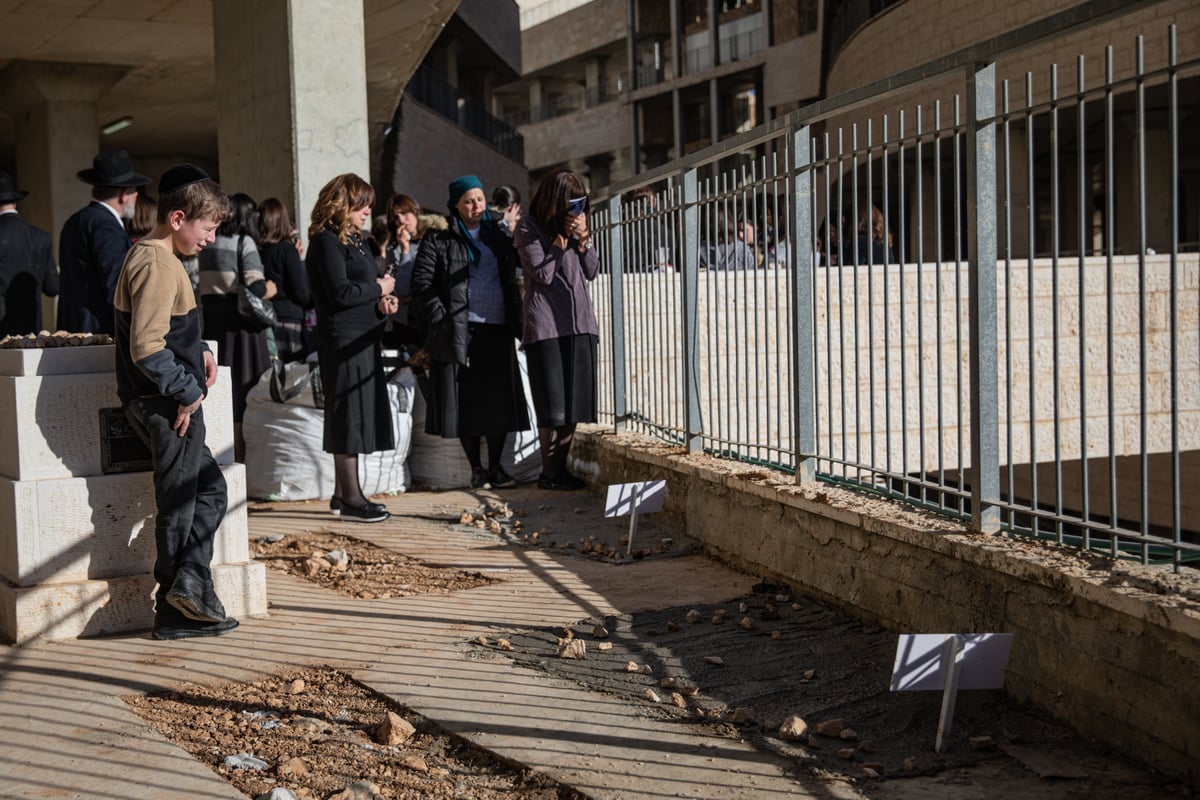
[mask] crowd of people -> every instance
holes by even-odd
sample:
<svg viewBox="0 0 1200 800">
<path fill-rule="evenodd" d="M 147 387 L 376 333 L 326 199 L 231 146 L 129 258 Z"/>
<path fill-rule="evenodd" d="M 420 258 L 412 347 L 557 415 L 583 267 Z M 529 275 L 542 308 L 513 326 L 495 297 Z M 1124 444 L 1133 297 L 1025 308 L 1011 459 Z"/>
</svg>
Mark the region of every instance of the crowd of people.
<svg viewBox="0 0 1200 800">
<path fill-rule="evenodd" d="M 49 235 L 21 219 L 15 205 L 26 196 L 0 171 L 0 331 L 20 335 L 41 330 L 40 295 L 58 298 L 58 327 L 71 332 L 108 333 L 115 339 L 118 393 L 127 418 L 152 455 L 156 501 L 155 638 L 170 639 L 223 635 L 237 627 L 216 596 L 211 573 L 213 538 L 227 507 L 224 476 L 204 441 L 203 401 L 223 365 L 230 368 L 237 460 L 245 456 L 241 428 L 248 394 L 270 370 L 304 360 L 318 367 L 324 403 L 323 449 L 333 457 L 335 481 L 329 510 L 348 520 L 377 523 L 389 517 L 386 507 L 365 496 L 359 480 L 359 456 L 394 448 L 395 436 L 383 348 L 400 348 L 422 374 L 427 433 L 458 441 L 471 469 L 471 487 L 501 489 L 516 483 L 500 464 L 507 435 L 537 426 L 542 460 L 539 488 L 576 491 L 586 484 L 567 470 L 567 455 L 577 423 L 595 421 L 597 324 L 586 287 L 600 269 L 588 224 L 587 189 L 579 175 L 562 169 L 543 178 L 526 215 L 517 188 L 501 185 L 489 197 L 476 175 L 462 175 L 449 183 L 446 214 L 426 214 L 410 196 L 394 193 L 374 220 L 375 191 L 357 174 L 336 175 L 320 190 L 309 220 L 306 250 L 286 204 L 273 196 L 259 203 L 244 193 L 228 194 L 199 167 L 181 163 L 162 174 L 155 199 L 144 192 L 151 179 L 135 171 L 127 152 L 103 152 L 78 177 L 92 186 L 92 201 L 63 225 L 56 268 Z M 536 419 L 529 419 L 517 350 L 524 349 Z"/>
</svg>

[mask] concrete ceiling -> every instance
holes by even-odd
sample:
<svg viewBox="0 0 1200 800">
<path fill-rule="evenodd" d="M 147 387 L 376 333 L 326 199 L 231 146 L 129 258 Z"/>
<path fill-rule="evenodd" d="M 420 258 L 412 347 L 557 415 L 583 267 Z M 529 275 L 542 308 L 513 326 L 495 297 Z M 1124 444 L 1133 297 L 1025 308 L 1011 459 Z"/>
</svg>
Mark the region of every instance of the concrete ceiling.
<svg viewBox="0 0 1200 800">
<path fill-rule="evenodd" d="M 194 155 L 210 162 L 217 159 L 217 118 L 212 15 L 213 0 L 0 0 L 0 72 L 15 61 L 116 65 L 126 69 L 123 77 L 97 101 L 97 121 L 100 126 L 129 115 L 135 122 L 124 130 L 102 138 L 103 147 L 122 147 L 141 157 Z M 369 116 L 372 128 L 388 124 L 407 82 L 458 5 L 458 0 L 363 0 Z M 0 162 L 12 162 L 13 134 L 8 109 L 0 109 Z M 244 0 L 248 2 L 284 2 L 280 0 Z"/>
</svg>

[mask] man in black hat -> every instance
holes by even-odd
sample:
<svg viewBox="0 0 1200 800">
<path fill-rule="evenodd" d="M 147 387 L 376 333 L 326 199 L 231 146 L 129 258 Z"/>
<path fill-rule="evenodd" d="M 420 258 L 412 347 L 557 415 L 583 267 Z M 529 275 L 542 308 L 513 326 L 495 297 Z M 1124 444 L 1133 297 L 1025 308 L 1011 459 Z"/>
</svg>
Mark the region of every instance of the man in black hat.
<svg viewBox="0 0 1200 800">
<path fill-rule="evenodd" d="M 61 294 L 58 307 L 58 328 L 69 332 L 114 333 L 113 298 L 122 263 L 131 245 L 123 220 L 131 218 L 134 212 L 139 188 L 151 182 L 149 178 L 135 172 L 128 154 L 123 150 L 101 152 L 93 161 L 93 167 L 78 172 L 79 179 L 93 186 L 91 203 L 68 219 L 61 232 L 59 250 L 61 273 Z"/>
<path fill-rule="evenodd" d="M 38 332 L 42 326 L 42 304 L 40 295 L 57 296 L 59 289 L 59 277 L 53 258 L 51 238 L 49 234 L 22 219 L 16 210 L 16 203 L 26 196 L 28 192 L 15 190 L 13 180 L 7 172 L 0 171 L 0 336 Z"/>
</svg>

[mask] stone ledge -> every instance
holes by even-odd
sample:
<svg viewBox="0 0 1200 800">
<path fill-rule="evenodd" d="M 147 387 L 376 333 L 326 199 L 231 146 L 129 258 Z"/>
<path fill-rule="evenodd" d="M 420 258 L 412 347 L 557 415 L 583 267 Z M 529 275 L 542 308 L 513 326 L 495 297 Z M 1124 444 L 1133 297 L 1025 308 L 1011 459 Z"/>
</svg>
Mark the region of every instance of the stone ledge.
<svg viewBox="0 0 1200 800">
<path fill-rule="evenodd" d="M 151 629 L 153 622 L 153 594 L 157 583 L 150 573 L 115 578 L 20 588 L 0 580 L 0 638 L 9 643 L 22 644 L 37 640 L 57 640 Z M 237 618 L 267 615 L 265 566 L 257 561 L 233 564 L 214 564 L 212 568 L 216 589 L 229 615 Z"/>
<path fill-rule="evenodd" d="M 1200 755 L 1195 746 L 1195 720 L 1200 718 L 1200 693 L 1179 689 L 1200 670 L 1200 580 L 1193 574 L 1107 560 L 1053 545 L 971 533 L 963 524 L 890 500 L 825 485 L 804 488 L 759 467 L 685 453 L 655 440 L 595 426 L 579 430 L 571 455 L 583 473 L 623 480 L 668 478 L 667 512 L 680 517 L 688 532 L 711 553 L 751 573 L 783 582 L 863 618 L 898 631 L 1017 632 L 1006 683 L 1010 695 L 1043 705 L 1085 734 L 1192 783 L 1200 782 Z M 1150 714 L 1136 713 L 1133 704 L 1156 710 Z"/>
</svg>

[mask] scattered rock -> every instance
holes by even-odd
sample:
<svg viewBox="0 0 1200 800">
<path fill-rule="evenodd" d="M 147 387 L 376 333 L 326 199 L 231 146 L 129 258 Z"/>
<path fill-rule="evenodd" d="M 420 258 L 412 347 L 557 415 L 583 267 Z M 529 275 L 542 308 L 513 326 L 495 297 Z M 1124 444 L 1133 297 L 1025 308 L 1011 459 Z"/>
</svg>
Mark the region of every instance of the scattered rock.
<svg viewBox="0 0 1200 800">
<path fill-rule="evenodd" d="M 862 771 L 863 776 L 867 778 L 879 778 L 880 772 L 874 768 L 863 766 Z"/>
<path fill-rule="evenodd" d="M 777 630 L 773 630 L 770 634 L 771 638 L 777 640 L 781 639 L 782 637 L 781 631 Z"/>
<path fill-rule="evenodd" d="M 753 629 L 754 625 L 753 621 L 749 617 L 745 617 L 739 622 L 739 627 L 747 631 Z"/>
<path fill-rule="evenodd" d="M 268 534 L 257 538 L 257 543 L 262 544 L 269 544 L 279 542 L 285 538 L 285 534 L 274 533 L 276 534 Z"/>
<path fill-rule="evenodd" d="M 677 632 L 680 628 L 679 624 L 673 620 L 668 620 L 666 623 L 666 627 L 669 632 Z"/>
<path fill-rule="evenodd" d="M 902 766 L 905 771 L 910 772 L 914 771 L 917 765 L 917 761 L 915 757 L 909 756 L 904 759 Z"/>
<path fill-rule="evenodd" d="M 982 751 L 995 749 L 996 745 L 991 736 L 979 736 L 977 737 L 969 737 L 968 742 L 969 747 L 974 750 Z"/>
<path fill-rule="evenodd" d="M 791 606 L 793 610 L 800 610 L 801 608 L 800 604 L 798 603 L 792 603 L 792 606 Z"/>
<path fill-rule="evenodd" d="M 693 609 L 688 611 L 684 619 L 690 624 L 694 624 L 698 622 L 701 618 L 701 613 L 697 610 Z"/>
<path fill-rule="evenodd" d="M 475 643 L 482 646 L 490 646 L 490 641 L 487 636 L 481 635 L 475 639 Z"/>
<path fill-rule="evenodd" d="M 379 787 L 372 782 L 363 780 L 355 782 L 341 791 L 330 796 L 327 800 L 383 800 L 383 796 L 380 792 Z"/>
<path fill-rule="evenodd" d="M 677 684 L 677 679 L 673 677 L 665 677 L 660 680 L 660 687 L 663 688 L 672 689 L 676 688 Z"/>
<path fill-rule="evenodd" d="M 821 721 L 815 725 L 814 730 L 818 735 L 826 736 L 835 738 L 839 737 L 845 727 L 844 720 L 838 718 Z"/>
<path fill-rule="evenodd" d="M 737 725 L 751 725 L 756 721 L 752 711 L 746 707 L 739 707 L 734 710 L 732 717 L 732 722 Z"/>
<path fill-rule="evenodd" d="M 265 770 L 270 766 L 268 762 L 262 759 L 256 757 L 248 753 L 241 753 L 228 756 L 223 760 L 223 765 L 228 768 L 238 770 L 248 770 L 261 771 Z"/>
<path fill-rule="evenodd" d="M 841 758 L 849 760 L 852 759 L 856 751 L 855 748 L 844 748 L 837 751 L 837 755 Z"/>
<path fill-rule="evenodd" d="M 384 719 L 377 727 L 375 733 L 375 741 L 386 746 L 393 746 L 405 743 L 415 734 L 416 730 L 414 726 L 398 714 L 388 711 Z"/>
<path fill-rule="evenodd" d="M 513 648 L 509 640 L 503 638 L 499 638 L 496 643 L 497 648 L 503 651 L 512 651 Z"/>
<path fill-rule="evenodd" d="M 305 775 L 309 772 L 308 764 L 302 757 L 294 757 L 279 765 L 276 772 L 281 776 Z"/>
<path fill-rule="evenodd" d="M 575 507 L 572 511 L 576 514 L 581 514 L 583 510 L 582 509 L 581 507 Z"/>
<path fill-rule="evenodd" d="M 858 743 L 858 747 L 861 752 L 872 752 L 875 750 L 873 741 L 869 740 L 864 740 Z"/>
<path fill-rule="evenodd" d="M 739 605 L 739 613 L 745 614 L 748 610 L 748 604 L 742 601 Z"/>
<path fill-rule="evenodd" d="M 328 552 L 324 554 L 324 559 L 334 566 L 343 566 L 348 565 L 349 558 L 347 552 L 342 549 L 336 549 Z"/>
<path fill-rule="evenodd" d="M 289 686 L 289 692 L 294 695 L 303 693 L 305 689 L 305 683 L 303 679 L 296 678 L 298 679 L 293 680 Z"/>
<path fill-rule="evenodd" d="M 596 625 L 593 629 L 593 636 L 598 639 L 606 639 L 610 635 L 608 629 L 601 625 Z"/>
<path fill-rule="evenodd" d="M 661 702 L 661 701 L 657 693 L 651 688 L 646 688 L 642 693 L 642 697 L 648 701 L 656 704 Z"/>
<path fill-rule="evenodd" d="M 876 762 L 863 762 L 861 766 L 865 769 L 869 769 L 873 770 L 877 773 L 882 773 L 884 768 L 882 763 Z"/>
<path fill-rule="evenodd" d="M 779 728 L 779 734 L 780 738 L 788 741 L 798 741 L 803 739 L 807 736 L 808 730 L 808 724 L 799 715 L 791 715 L 785 719 Z"/>
<path fill-rule="evenodd" d="M 686 708 L 687 704 L 685 697 L 678 692 L 673 692 L 671 695 L 671 701 L 674 706 L 681 708 Z"/>
<path fill-rule="evenodd" d="M 305 734 L 322 733 L 329 729 L 330 725 L 326 721 L 316 718 L 300 716 L 292 720 L 290 724 L 293 729 Z"/>
<path fill-rule="evenodd" d="M 611 651 L 614 645 L 610 642 L 602 642 L 597 645 L 598 650 L 603 651 Z"/>
<path fill-rule="evenodd" d="M 839 736 L 842 740 L 849 741 L 855 741 L 858 737 L 856 732 L 853 729 L 845 728 L 840 732 Z"/>
<path fill-rule="evenodd" d="M 723 658 L 719 656 L 705 656 L 703 659 L 704 663 L 712 665 L 724 665 Z"/>
<path fill-rule="evenodd" d="M 586 658 L 586 641 L 579 639 L 560 639 L 559 643 L 558 658 L 582 660 Z"/>
<path fill-rule="evenodd" d="M 687 686 L 680 686 L 679 691 L 686 697 L 690 697 L 698 695 L 699 691 L 699 687 L 695 685 L 689 685 Z"/>
<path fill-rule="evenodd" d="M 401 765 L 411 770 L 424 773 L 430 771 L 426 761 L 422 756 L 415 754 L 406 754 L 400 761 Z"/>
<path fill-rule="evenodd" d="M 288 788 L 275 786 L 268 792 L 258 795 L 254 800 L 299 800 L 298 796 Z"/>
<path fill-rule="evenodd" d="M 808 669 L 803 672 L 804 679 L 808 680 L 812 680 L 816 673 L 816 669 Z"/>
<path fill-rule="evenodd" d="M 640 672 L 640 668 L 638 664 L 634 661 L 630 661 L 625 665 L 624 670 L 627 672 L 633 673 Z"/>
<path fill-rule="evenodd" d="M 650 665 L 646 665 L 642 665 L 640 669 L 640 673 L 647 675 L 653 675 L 653 670 Z"/>
</svg>

